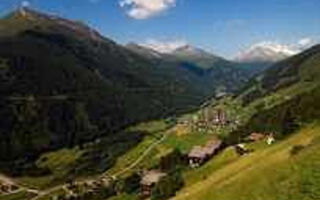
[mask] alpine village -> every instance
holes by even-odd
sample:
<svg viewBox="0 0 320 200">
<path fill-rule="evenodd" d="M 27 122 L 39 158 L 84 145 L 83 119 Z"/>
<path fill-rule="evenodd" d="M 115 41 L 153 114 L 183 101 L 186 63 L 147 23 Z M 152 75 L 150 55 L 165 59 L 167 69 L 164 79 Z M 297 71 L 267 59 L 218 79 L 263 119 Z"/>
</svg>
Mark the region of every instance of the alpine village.
<svg viewBox="0 0 320 200">
<path fill-rule="evenodd" d="M 269 55 L 270 59 L 236 60 L 226 59 L 189 44 L 183 45 L 169 52 L 164 52 L 138 43 L 118 44 L 84 22 L 72 20 L 24 4 L 2 14 L 0 25 L 0 200 L 216 200 L 320 200 L 320 46 L 315 43 L 292 55 L 286 55 L 276 50 L 272 55 L 260 46 L 245 53 Z M 154 4 L 167 1 L 153 0 Z"/>
</svg>

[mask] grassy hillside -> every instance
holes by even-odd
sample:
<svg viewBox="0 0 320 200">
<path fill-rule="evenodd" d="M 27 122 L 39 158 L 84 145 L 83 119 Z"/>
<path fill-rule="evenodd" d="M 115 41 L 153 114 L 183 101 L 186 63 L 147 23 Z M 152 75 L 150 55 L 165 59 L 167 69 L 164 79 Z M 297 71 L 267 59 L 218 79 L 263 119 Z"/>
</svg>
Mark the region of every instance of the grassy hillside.
<svg viewBox="0 0 320 200">
<path fill-rule="evenodd" d="M 242 120 L 242 125 L 235 131 L 231 135 L 234 141 L 238 140 L 239 136 L 244 136 L 256 131 L 261 132 L 275 132 L 280 138 L 290 133 L 304 124 L 319 118 L 319 100 L 320 84 L 319 80 L 320 72 L 320 46 L 316 46 L 298 55 L 281 62 L 273 66 L 268 70 L 263 73 L 257 78 L 247 85 L 249 86 L 239 94 L 232 101 L 242 105 L 239 115 Z M 293 81 L 288 82 L 289 79 Z"/>
<path fill-rule="evenodd" d="M 226 127 L 216 127 L 214 134 L 220 134 L 227 144 L 233 144 L 241 142 L 252 132 L 276 133 L 277 144 L 270 146 L 263 142 L 247 144 L 247 148 L 255 150 L 250 154 L 242 157 L 237 154 L 232 146 L 228 147 L 203 166 L 197 169 L 190 169 L 186 167 L 182 169 L 182 175 L 184 182 L 184 187 L 173 199 L 215 199 L 220 200 L 241 199 L 245 200 L 268 199 L 272 200 L 319 199 L 319 183 L 319 137 L 320 124 L 314 121 L 319 119 L 319 93 L 320 89 L 318 78 L 311 79 L 306 77 L 318 76 L 316 72 L 320 70 L 318 53 L 314 52 L 314 47 L 306 52 L 313 52 L 309 54 L 301 53 L 309 57 L 299 55 L 290 59 L 304 59 L 298 63 L 294 62 L 283 69 L 285 75 L 276 77 L 277 81 L 281 87 L 271 89 L 261 84 L 267 81 L 260 78 L 239 95 L 233 97 L 228 96 L 211 104 L 197 112 L 190 113 L 185 119 L 198 118 L 209 109 L 222 109 L 226 112 L 230 122 Z M 160 159 L 173 149 L 179 149 L 185 154 L 195 145 L 204 144 L 213 136 L 205 132 L 193 132 L 189 129 L 183 134 L 171 134 L 135 169 L 153 168 L 159 166 Z M 247 101 L 247 94 L 257 88 L 264 92 Z M 288 75 L 300 78 L 289 84 L 282 84 Z M 135 153 L 123 155 L 125 159 L 134 160 Z M 296 74 L 289 72 L 291 67 L 297 67 Z M 272 68 L 264 73 L 269 74 Z M 263 75 L 259 77 L 266 77 L 270 75 Z M 278 64 L 273 67 L 278 68 Z"/>
<path fill-rule="evenodd" d="M 239 95 L 234 98 L 225 98 L 204 109 L 211 109 L 222 108 L 228 113 L 232 112 L 231 119 L 239 119 L 240 125 L 233 131 L 225 131 L 227 143 L 234 144 L 240 142 L 252 132 L 276 133 L 276 137 L 279 141 L 273 146 L 268 146 L 263 142 L 249 144 L 247 148 L 254 149 L 254 153 L 241 157 L 237 155 L 232 147 L 226 149 L 208 163 L 196 170 L 187 170 L 184 174 L 185 186 L 174 199 L 215 199 L 219 200 L 242 199 L 254 200 L 259 199 L 289 199 L 320 199 L 319 176 L 319 137 L 320 124 L 312 122 L 319 119 L 319 92 L 320 50 L 318 45 L 303 53 L 275 65 L 257 78 Z"/>
<path fill-rule="evenodd" d="M 320 198 L 320 182 L 319 174 L 320 164 L 319 155 L 320 145 L 319 141 L 320 137 L 319 133 L 320 127 L 319 123 L 315 123 L 300 130 L 286 140 L 279 142 L 271 147 L 263 144 L 254 144 L 250 147 L 256 150 L 253 153 L 240 159 L 230 154 L 232 150 L 227 149 L 220 155 L 198 170 L 194 174 L 204 174 L 201 180 L 193 180 L 193 184 L 188 186 L 178 193 L 177 197 L 173 198 L 177 200 L 188 199 L 198 200 L 207 199 L 228 200 L 232 199 L 247 200 L 266 199 L 270 200 L 287 199 L 293 200 L 297 199 L 311 200 Z M 192 175 L 188 175 L 188 179 L 194 179 Z M 218 167 L 219 163 L 223 163 L 223 167 Z"/>
<path fill-rule="evenodd" d="M 32 199 L 30 198 L 34 197 L 34 195 L 23 191 L 22 192 L 14 193 L 16 194 L 11 194 L 3 196 L 0 196 L 0 200 L 21 200 Z"/>
</svg>

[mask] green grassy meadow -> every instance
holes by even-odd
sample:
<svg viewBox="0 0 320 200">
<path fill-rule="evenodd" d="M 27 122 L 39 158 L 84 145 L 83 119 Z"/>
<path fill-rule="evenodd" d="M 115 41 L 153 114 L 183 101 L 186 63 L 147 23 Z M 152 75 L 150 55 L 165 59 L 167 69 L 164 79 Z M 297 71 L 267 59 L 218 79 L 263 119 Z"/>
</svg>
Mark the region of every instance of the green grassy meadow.
<svg viewBox="0 0 320 200">
<path fill-rule="evenodd" d="M 186 174 L 186 178 L 187 186 L 173 199 L 178 200 L 190 199 L 195 200 L 211 199 L 220 200 L 229 200 L 233 199 L 242 200 L 258 200 L 262 199 L 275 200 L 315 200 L 320 198 L 320 153 L 320 124 L 316 123 L 304 128 L 285 140 L 278 142 L 272 146 L 268 146 L 261 144 L 252 144 L 251 149 L 257 147 L 253 153 L 244 157 L 238 158 L 230 152 L 231 150 L 227 149 L 218 156 L 202 167 L 198 169 L 195 176 L 192 171 Z M 297 146 L 301 147 L 299 151 L 292 153 Z"/>
</svg>

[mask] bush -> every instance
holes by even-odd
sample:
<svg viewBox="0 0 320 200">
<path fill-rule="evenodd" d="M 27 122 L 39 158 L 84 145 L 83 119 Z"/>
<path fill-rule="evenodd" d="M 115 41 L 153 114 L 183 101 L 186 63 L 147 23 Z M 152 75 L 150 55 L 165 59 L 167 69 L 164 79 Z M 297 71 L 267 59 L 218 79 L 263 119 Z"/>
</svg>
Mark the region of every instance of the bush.
<svg viewBox="0 0 320 200">
<path fill-rule="evenodd" d="M 296 155 L 300 152 L 306 147 L 302 145 L 296 145 L 292 147 L 290 151 L 291 156 L 292 155 Z"/>
<path fill-rule="evenodd" d="M 131 194 L 129 193 L 133 193 L 139 190 L 140 186 L 140 180 L 141 178 L 139 174 L 135 173 L 125 179 L 124 182 L 125 188 L 125 192 Z"/>
<path fill-rule="evenodd" d="M 174 149 L 172 152 L 165 156 L 161 158 L 160 165 L 160 169 L 169 173 L 180 169 L 183 166 L 184 162 L 183 156 L 179 149 Z"/>
</svg>

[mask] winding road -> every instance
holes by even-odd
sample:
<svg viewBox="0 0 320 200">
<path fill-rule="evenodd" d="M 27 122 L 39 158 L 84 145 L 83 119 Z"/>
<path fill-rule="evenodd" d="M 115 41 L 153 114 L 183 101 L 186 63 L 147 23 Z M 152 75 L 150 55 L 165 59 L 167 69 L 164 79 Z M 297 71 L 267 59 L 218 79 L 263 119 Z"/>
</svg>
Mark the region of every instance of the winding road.
<svg viewBox="0 0 320 200">
<path fill-rule="evenodd" d="M 11 184 L 15 184 L 21 188 L 19 190 L 14 192 L 15 193 L 22 191 L 25 191 L 36 194 L 38 195 L 33 198 L 29 200 L 37 200 L 45 196 L 65 188 L 67 184 L 60 185 L 44 190 L 38 190 L 26 187 L 19 184 L 13 179 L 6 176 L 0 174 L 0 180 L 2 180 L 7 183 Z M 138 158 L 127 167 L 109 176 L 113 177 L 117 178 L 116 177 L 120 176 L 136 167 L 155 147 L 161 143 L 170 135 L 170 131 L 167 131 L 171 128 L 168 128 L 164 133 L 161 138 L 160 138 L 151 144 L 150 145 Z M 102 177 L 106 177 L 106 173 L 103 174 L 95 178 L 87 179 L 80 181 L 78 181 L 78 183 L 82 183 L 90 181 L 94 181 Z M 210 100 L 209 101 L 205 101 L 201 106 L 198 106 L 198 108 L 202 109 L 207 106 Z M 4 196 L 5 195 L 0 195 L 0 197 Z"/>
<path fill-rule="evenodd" d="M 0 176 L 0 180 L 3 180 L 9 183 L 17 185 L 20 187 L 19 192 L 21 191 L 25 191 L 37 194 L 38 195 L 33 198 L 29 200 L 37 200 L 45 196 L 65 188 L 68 184 L 59 185 L 55 187 L 50 188 L 46 190 L 37 190 L 25 187 L 26 186 L 21 186 L 17 183 L 11 178 L 1 175 Z M 165 140 L 170 134 L 170 132 L 165 132 L 162 137 L 157 140 L 151 144 L 150 145 L 136 160 L 127 167 L 111 175 L 111 177 L 117 177 L 131 170 L 139 164 L 154 148 Z M 93 181 L 98 179 L 106 175 L 107 174 L 103 174 L 103 175 L 96 178 L 82 180 L 78 182 L 82 183 L 81 182 Z"/>
</svg>

